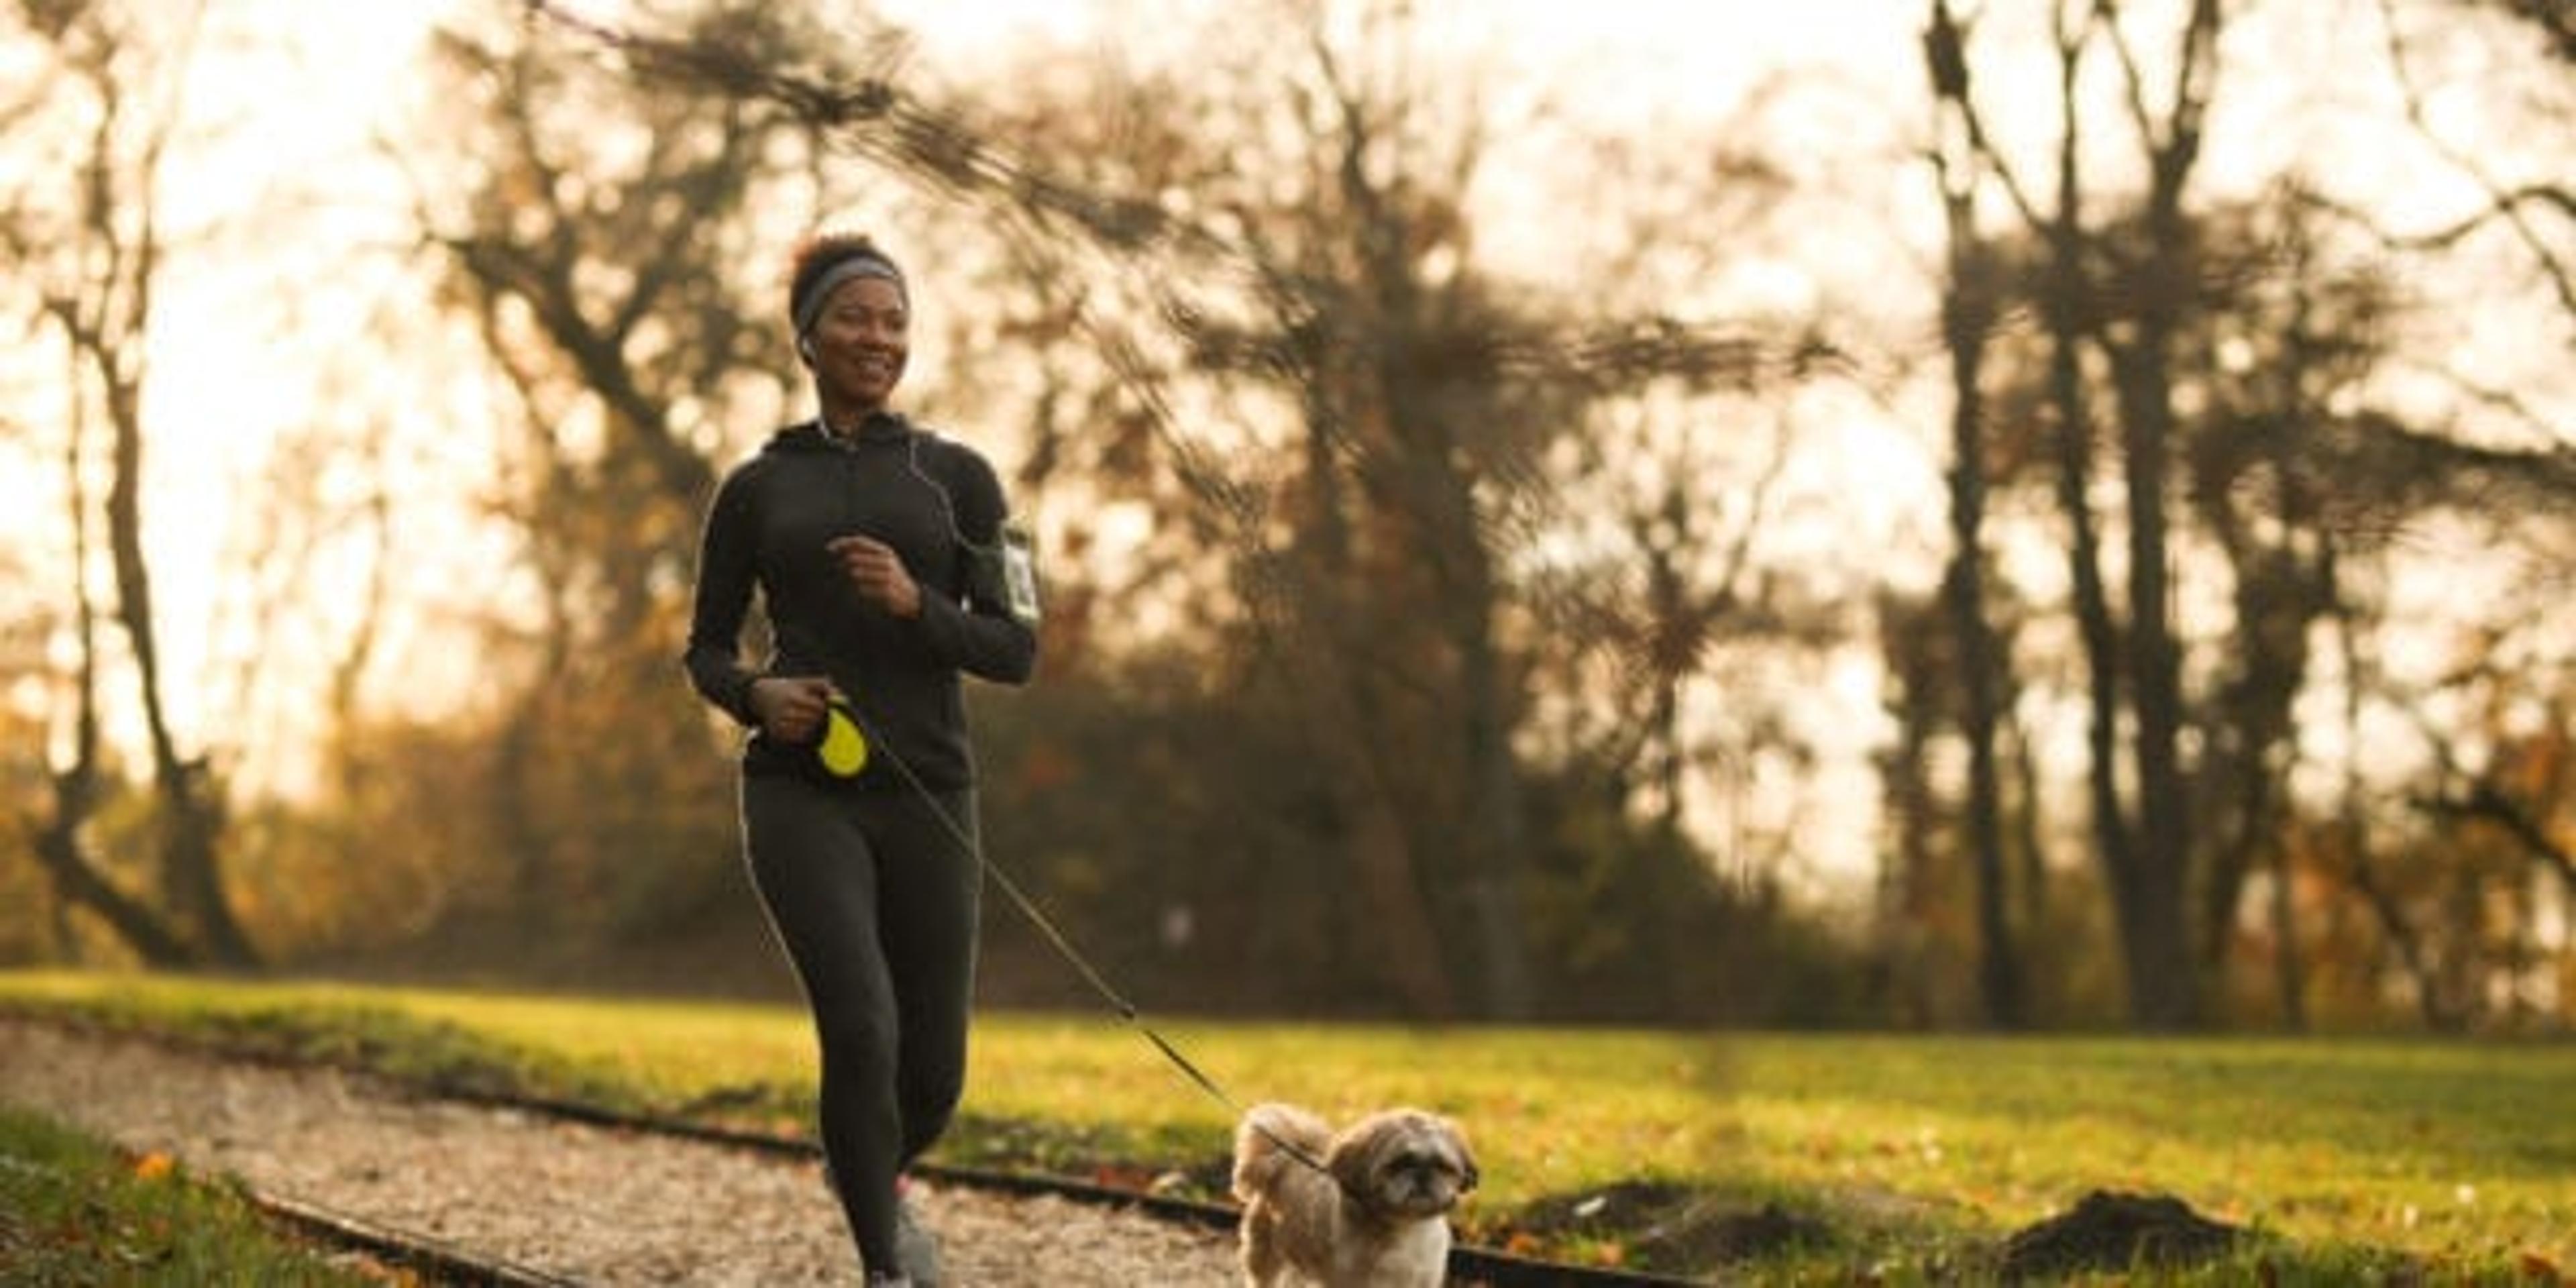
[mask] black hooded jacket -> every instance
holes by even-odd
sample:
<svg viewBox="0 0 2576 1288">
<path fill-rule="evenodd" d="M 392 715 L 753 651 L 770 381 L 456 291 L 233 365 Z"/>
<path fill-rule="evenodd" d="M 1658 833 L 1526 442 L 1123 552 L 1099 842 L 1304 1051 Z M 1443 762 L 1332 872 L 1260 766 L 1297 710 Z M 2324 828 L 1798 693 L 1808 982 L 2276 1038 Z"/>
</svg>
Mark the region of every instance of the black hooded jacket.
<svg viewBox="0 0 2576 1288">
<path fill-rule="evenodd" d="M 851 439 L 835 439 L 813 422 L 786 428 L 724 478 L 708 511 L 702 542 L 694 609 L 684 662 L 697 692 L 750 728 L 759 728 L 748 698 L 751 681 L 766 676 L 828 676 L 848 696 L 872 745 L 860 788 L 901 786 L 896 758 L 932 790 L 967 787 L 975 774 L 963 709 L 960 674 L 1013 685 L 1026 682 L 1035 667 L 1035 630 L 1014 617 L 996 589 L 977 584 L 969 548 L 994 549 L 1008 511 L 996 473 L 975 450 L 915 427 L 896 415 L 878 414 Z M 862 600 L 825 543 L 856 532 L 890 545 L 921 589 L 921 612 L 906 621 Z M 744 755 L 746 773 L 815 773 L 810 747 L 780 745 L 756 731 Z M 771 627 L 772 653 L 757 669 L 744 664 L 740 637 L 756 587 Z"/>
</svg>

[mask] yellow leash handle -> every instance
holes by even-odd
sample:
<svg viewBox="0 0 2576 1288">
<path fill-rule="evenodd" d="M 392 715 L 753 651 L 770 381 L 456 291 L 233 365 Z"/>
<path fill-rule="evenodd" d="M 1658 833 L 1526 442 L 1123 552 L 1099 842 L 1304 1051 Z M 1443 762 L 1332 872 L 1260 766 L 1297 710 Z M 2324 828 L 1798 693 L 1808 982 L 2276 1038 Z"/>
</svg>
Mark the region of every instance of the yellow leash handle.
<svg viewBox="0 0 2576 1288">
<path fill-rule="evenodd" d="M 853 778 L 865 769 L 869 756 L 868 743 L 851 711 L 843 702 L 834 701 L 827 708 L 823 736 L 815 748 L 819 763 L 829 773 L 838 778 Z"/>
</svg>

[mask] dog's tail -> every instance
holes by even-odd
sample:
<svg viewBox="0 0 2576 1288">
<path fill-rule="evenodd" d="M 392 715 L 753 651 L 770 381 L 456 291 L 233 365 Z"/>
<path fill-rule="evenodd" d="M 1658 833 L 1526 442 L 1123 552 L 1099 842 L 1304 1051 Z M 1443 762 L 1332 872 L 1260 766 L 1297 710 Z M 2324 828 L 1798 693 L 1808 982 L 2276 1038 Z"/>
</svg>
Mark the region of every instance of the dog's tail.
<svg viewBox="0 0 2576 1288">
<path fill-rule="evenodd" d="M 1274 1191 L 1284 1169 L 1310 1165 L 1298 1159 L 1292 1151 L 1301 1151 L 1310 1159 L 1319 1157 L 1329 1148 L 1331 1133 L 1327 1123 L 1305 1110 L 1281 1103 L 1262 1103 L 1247 1110 L 1237 1130 L 1231 1191 L 1238 1200 L 1249 1202 L 1255 1195 Z"/>
</svg>

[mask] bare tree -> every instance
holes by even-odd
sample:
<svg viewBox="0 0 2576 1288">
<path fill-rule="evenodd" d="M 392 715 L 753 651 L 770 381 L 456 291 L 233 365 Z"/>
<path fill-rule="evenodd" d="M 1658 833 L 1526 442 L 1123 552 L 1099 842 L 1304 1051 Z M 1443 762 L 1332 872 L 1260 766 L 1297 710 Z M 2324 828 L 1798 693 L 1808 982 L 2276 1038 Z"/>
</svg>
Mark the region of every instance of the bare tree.
<svg viewBox="0 0 2576 1288">
<path fill-rule="evenodd" d="M 26 35 L 45 51 L 53 96 L 16 126 L 61 164 L 29 166 L 21 174 L 73 177 L 68 190 L 27 191 L 0 227 L 0 248 L 33 290 L 39 311 L 75 363 L 73 405 L 97 410 L 106 429 L 105 539 L 117 594 L 113 609 L 135 666 L 158 814 L 158 895 L 170 924 L 154 928 L 139 899 L 120 895 L 80 852 L 76 839 L 95 791 L 96 652 L 84 647 L 74 766 L 58 781 L 58 805 L 42 851 L 68 896 L 97 908 L 146 955 L 158 959 L 201 957 L 236 966 L 256 957 L 228 902 L 223 879 L 224 792 L 207 755 L 182 751 L 167 714 L 164 658 L 143 536 L 145 340 L 166 252 L 158 184 L 163 160 L 182 119 L 179 93 L 204 7 L 199 3 L 145 16 L 118 6 L 21 6 Z M 83 468 L 76 434 L 72 470 Z"/>
<path fill-rule="evenodd" d="M 2040 313 L 2049 327 L 2061 465 L 2059 491 L 2074 531 L 2069 558 L 2092 684 L 2093 799 L 2098 845 L 2120 934 L 2133 1021 L 2151 1029 L 2185 1028 L 2201 1021 L 2187 902 L 2194 841 L 2182 738 L 2187 716 L 2172 608 L 2175 556 L 2169 512 L 2179 431 L 2174 397 L 2176 345 L 2195 283 L 2195 224 L 2185 205 L 2216 80 L 2223 8 L 2213 0 L 2195 0 L 2175 34 L 2171 84 L 2151 86 L 2119 5 L 2054 6 L 2061 109 L 2055 209 L 2043 210 L 1991 138 L 1973 96 L 1965 37 L 1941 5 L 1926 42 L 1936 92 L 1954 106 L 1966 141 L 2052 259 Z M 2147 179 L 2133 219 L 2115 230 L 2086 232 L 2078 87 L 2088 53 L 2103 46 L 2114 57 Z M 2098 355 L 2109 372 L 2123 497 L 2126 620 L 2115 622 L 2104 584 L 2091 488 L 2093 416 L 2081 373 L 2087 352 Z M 2122 781 L 2135 784 L 2134 814 L 2119 800 Z"/>
<path fill-rule="evenodd" d="M 68 683 L 72 705 L 70 762 L 49 768 L 50 809 L 46 816 L 24 824 L 30 849 L 51 879 L 60 907 L 84 907 L 98 914 L 127 946 L 153 966 L 180 966 L 194 961 L 196 953 L 159 905 L 127 891 L 106 874 L 108 865 L 92 852 L 87 839 L 91 822 L 101 803 L 106 767 L 99 718 L 98 612 L 86 576 L 74 576 L 68 616 L 76 645 L 76 660 Z M 92 507 L 82 482 L 86 415 L 75 403 L 66 447 L 67 513 L 74 567 L 87 566 L 91 541 Z"/>
</svg>

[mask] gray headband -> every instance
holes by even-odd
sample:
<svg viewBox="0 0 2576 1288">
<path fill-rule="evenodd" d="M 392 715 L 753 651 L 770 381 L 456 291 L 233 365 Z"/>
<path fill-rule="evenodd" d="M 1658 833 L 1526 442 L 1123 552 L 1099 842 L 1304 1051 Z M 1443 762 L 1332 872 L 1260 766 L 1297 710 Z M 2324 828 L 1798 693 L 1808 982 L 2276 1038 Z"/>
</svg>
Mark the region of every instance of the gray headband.
<svg viewBox="0 0 2576 1288">
<path fill-rule="evenodd" d="M 810 333 L 825 303 L 836 289 L 849 281 L 863 277 L 874 277 L 892 282 L 908 302 L 908 292 L 901 272 L 890 260 L 871 252 L 861 251 L 841 259 L 817 277 L 793 309 L 792 318 L 797 336 L 802 337 Z"/>
</svg>

